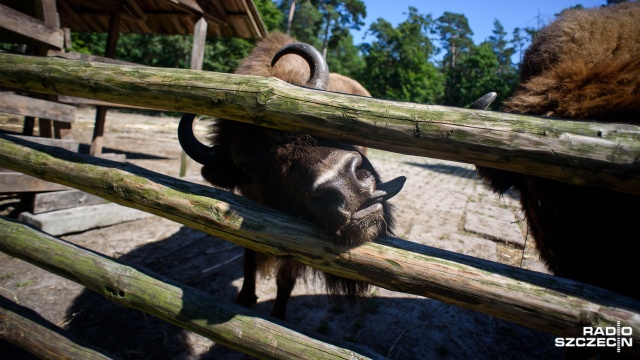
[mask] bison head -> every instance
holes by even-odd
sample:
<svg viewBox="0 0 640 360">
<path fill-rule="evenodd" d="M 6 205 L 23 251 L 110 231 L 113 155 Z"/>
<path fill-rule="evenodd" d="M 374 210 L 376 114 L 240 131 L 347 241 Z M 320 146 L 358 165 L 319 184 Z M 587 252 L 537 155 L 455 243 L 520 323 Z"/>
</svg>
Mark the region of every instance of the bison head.
<svg viewBox="0 0 640 360">
<path fill-rule="evenodd" d="M 360 147 L 303 134 L 292 133 L 264 128 L 254 125 L 219 119 L 213 126 L 211 136 L 214 146 L 207 146 L 198 141 L 193 134 L 194 114 L 185 114 L 179 124 L 179 140 L 186 153 L 194 160 L 204 165 L 202 172 L 203 177 L 215 186 L 236 190 L 244 196 L 263 204 L 320 225 L 324 230 L 342 244 L 356 245 L 374 239 L 391 228 L 392 220 L 388 200 L 401 190 L 406 180 L 402 176 L 388 182 L 383 182 L 369 160 L 364 156 Z M 299 55 L 307 61 L 311 70 L 306 86 L 325 90 L 327 85 L 329 74 L 325 61 L 315 48 L 301 43 L 293 43 L 282 48 L 273 59 L 271 67 L 284 55 L 293 53 Z"/>
</svg>

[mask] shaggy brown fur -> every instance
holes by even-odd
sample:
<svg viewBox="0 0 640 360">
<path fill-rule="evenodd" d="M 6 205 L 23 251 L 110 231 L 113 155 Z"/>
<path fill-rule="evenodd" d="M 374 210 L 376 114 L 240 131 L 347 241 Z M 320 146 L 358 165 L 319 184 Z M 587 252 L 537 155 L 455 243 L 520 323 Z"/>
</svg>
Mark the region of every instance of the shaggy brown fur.
<svg viewBox="0 0 640 360">
<path fill-rule="evenodd" d="M 316 196 L 312 187 L 317 179 L 340 170 L 331 167 L 347 158 L 353 160 L 354 177 L 344 183 L 364 183 L 368 189 L 356 189 L 338 209 L 350 216 L 369 204 L 364 197 L 361 203 L 353 200 L 371 193 L 368 187 L 379 188 L 381 181 L 359 146 L 337 143 L 307 135 L 284 132 L 232 121 L 218 120 L 212 127 L 210 139 L 222 152 L 228 153 L 228 160 L 204 165 L 202 175 L 212 184 L 225 188 L 233 189 L 244 196 L 268 206 L 318 224 L 339 243 L 355 245 L 374 239 L 392 228 L 391 207 L 384 201 L 380 203 L 382 210 L 361 220 L 347 218 L 346 224 L 340 222 L 343 218 L 333 221 L 335 211 L 327 206 L 339 193 L 326 192 L 328 199 L 323 198 L 323 193 Z M 306 266 L 293 260 L 273 258 L 250 250 L 245 250 L 243 268 L 245 276 L 243 286 L 236 300 L 239 304 L 249 307 L 256 303 L 255 287 L 256 273 L 265 275 L 275 272 L 278 291 L 271 314 L 284 320 L 287 301 L 297 279 L 305 274 Z M 310 75 L 309 64 L 298 55 L 284 55 L 272 68 L 271 61 L 277 51 L 295 40 L 283 34 L 277 33 L 269 36 L 259 43 L 249 56 L 241 62 L 235 73 L 275 77 L 296 85 L 304 85 Z M 321 273 L 325 279 L 329 293 L 351 299 L 361 296 L 369 286 L 365 283 L 342 278 L 329 274 Z M 359 94 L 369 93 L 354 80 L 335 74 L 330 74 L 329 88 L 342 92 L 352 92 L 356 84 L 360 87 Z M 345 80 L 337 84 L 334 79 Z"/>
<path fill-rule="evenodd" d="M 521 65 L 521 85 L 514 97 L 507 101 L 504 110 L 514 113 L 543 115 L 573 119 L 594 119 L 600 121 L 640 124 L 640 3 L 626 3 L 610 7 L 569 11 L 540 32 L 526 53 Z M 592 284 L 640 299 L 640 288 L 636 284 L 638 254 L 632 247 L 638 239 L 638 210 L 640 206 L 640 197 L 593 187 L 583 187 L 546 179 L 478 166 L 479 174 L 489 182 L 493 189 L 501 193 L 513 187 L 520 193 L 522 207 L 541 256 L 551 271 L 557 275 Z"/>
<path fill-rule="evenodd" d="M 302 86 L 310 76 L 310 71 L 307 62 L 299 56 L 295 55 L 285 55 L 272 67 L 271 62 L 274 55 L 282 46 L 294 42 L 294 39 L 282 33 L 274 33 L 263 39 L 239 65 L 234 72 L 237 74 L 248 74 L 269 77 L 276 77 L 289 83 Z"/>
<path fill-rule="evenodd" d="M 330 73 L 329 84 L 327 89 L 328 91 L 339 92 L 364 96 L 371 97 L 371 94 L 357 81 L 348 77 L 335 73 Z"/>
</svg>

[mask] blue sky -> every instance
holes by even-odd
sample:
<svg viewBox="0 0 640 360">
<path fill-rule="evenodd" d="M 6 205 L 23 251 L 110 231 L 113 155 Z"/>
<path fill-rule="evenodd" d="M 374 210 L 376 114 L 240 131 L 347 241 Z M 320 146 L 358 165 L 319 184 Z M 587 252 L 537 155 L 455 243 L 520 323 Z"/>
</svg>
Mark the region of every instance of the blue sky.
<svg viewBox="0 0 640 360">
<path fill-rule="evenodd" d="M 536 1 L 524 0 L 459 0 L 437 1 L 393 0 L 364 0 L 367 10 L 366 25 L 362 27 L 360 31 L 352 31 L 354 43 L 358 44 L 363 41 L 363 37 L 370 24 L 374 22 L 379 18 L 383 18 L 395 26 L 407 19 L 408 10 L 410 6 L 417 8 L 420 14 L 431 14 L 435 18 L 439 17 L 446 11 L 464 14 L 469 21 L 470 27 L 474 33 L 473 37 L 474 43 L 479 44 L 492 34 L 494 20 L 498 19 L 505 29 L 510 40 L 513 29 L 517 27 L 523 28 L 529 26 L 538 27 L 538 16 L 543 25 L 552 20 L 555 14 L 568 7 L 580 4 L 586 8 L 597 7 L 606 4 L 606 0 L 601 1 L 589 0 L 540 0 Z M 372 41 L 369 37 L 366 41 Z"/>
</svg>

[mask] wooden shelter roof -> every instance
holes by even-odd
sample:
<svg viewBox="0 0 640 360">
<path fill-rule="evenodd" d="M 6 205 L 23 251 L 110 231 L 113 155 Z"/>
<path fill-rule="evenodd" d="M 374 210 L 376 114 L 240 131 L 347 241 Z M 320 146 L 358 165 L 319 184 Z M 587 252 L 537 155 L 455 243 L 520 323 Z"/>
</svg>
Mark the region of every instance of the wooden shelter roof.
<svg viewBox="0 0 640 360">
<path fill-rule="evenodd" d="M 56 0 L 56 5 L 60 20 L 59 26 L 75 32 L 93 32 L 104 33 L 109 31 L 109 25 L 111 13 L 120 13 L 119 31 L 127 33 L 158 34 L 180 34 L 185 35 L 194 33 L 194 25 L 202 17 L 207 21 L 207 37 L 226 37 L 259 38 L 266 36 L 267 31 L 255 5 L 252 0 Z M 32 1 L 18 0 L 0 0 L 0 4 L 4 4 L 31 16 L 34 8 Z"/>
<path fill-rule="evenodd" d="M 266 35 L 267 31 L 252 0 L 73 0 L 57 0 L 57 6 L 60 17 L 61 27 L 70 29 L 77 32 L 108 32 L 111 12 L 119 12 L 121 16 L 120 31 L 132 33 L 159 34 L 193 34 L 195 21 L 204 16 L 208 24 L 208 36 L 238 37 L 247 38 L 260 38 Z"/>
</svg>

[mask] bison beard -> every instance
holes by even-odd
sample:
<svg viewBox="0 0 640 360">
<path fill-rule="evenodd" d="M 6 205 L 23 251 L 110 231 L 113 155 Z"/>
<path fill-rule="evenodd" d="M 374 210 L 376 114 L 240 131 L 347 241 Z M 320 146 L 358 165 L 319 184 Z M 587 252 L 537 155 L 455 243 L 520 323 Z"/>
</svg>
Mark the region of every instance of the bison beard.
<svg viewBox="0 0 640 360">
<path fill-rule="evenodd" d="M 557 21 L 540 31 L 522 60 L 520 70 L 521 84 L 517 92 L 506 104 L 503 110 L 509 112 L 640 125 L 640 3 L 626 3 L 617 5 L 586 10 L 574 10 L 564 13 Z M 551 271 L 557 275 L 592 284 L 640 299 L 640 288 L 631 280 L 637 272 L 637 252 L 631 248 L 638 238 L 637 212 L 640 207 L 640 197 L 599 188 L 573 185 L 556 181 L 490 168 L 478 167 L 479 173 L 496 192 L 503 193 L 512 187 L 520 193 L 522 208 L 541 256 Z"/>
<path fill-rule="evenodd" d="M 210 134 L 211 148 L 200 143 L 194 138 L 192 128 L 195 115 L 185 113 L 179 125 L 179 140 L 188 155 L 203 165 L 202 176 L 215 186 L 233 190 L 252 200 L 317 224 L 339 244 L 353 246 L 373 240 L 385 232 L 390 233 L 393 223 L 390 206 L 386 201 L 401 190 L 406 178 L 400 177 L 384 183 L 366 157 L 363 148 L 306 135 L 268 129 L 249 124 L 220 119 L 212 126 Z M 284 34 L 273 34 L 261 41 L 248 57 L 241 62 L 235 73 L 277 77 L 292 84 L 349 93 L 368 94 L 356 81 L 329 72 L 320 54 L 308 45 L 299 43 Z M 274 258 L 245 248 L 243 263 L 244 283 L 235 302 L 247 307 L 253 306 L 257 301 L 255 290 L 256 273 L 276 272 L 277 295 L 270 314 L 284 320 L 287 302 L 297 279 L 305 274 L 306 266 L 294 260 Z M 336 298 L 352 300 L 362 295 L 369 288 L 367 283 L 343 278 L 317 271 L 324 276 L 328 292 Z"/>
</svg>

